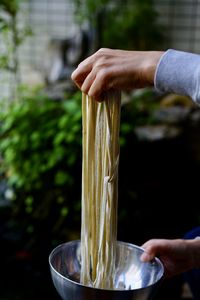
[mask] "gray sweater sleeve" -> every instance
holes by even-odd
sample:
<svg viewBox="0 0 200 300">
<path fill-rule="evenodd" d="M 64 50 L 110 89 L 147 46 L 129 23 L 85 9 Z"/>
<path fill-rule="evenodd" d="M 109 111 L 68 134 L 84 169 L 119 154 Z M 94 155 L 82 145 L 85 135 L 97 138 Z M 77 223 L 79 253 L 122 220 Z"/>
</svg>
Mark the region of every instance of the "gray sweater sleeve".
<svg viewBox="0 0 200 300">
<path fill-rule="evenodd" d="M 157 66 L 154 81 L 154 85 L 156 89 L 159 93 L 165 93 L 169 92 L 178 94 L 182 95 L 186 95 L 190 97 L 200 106 L 200 55 L 186 52 L 169 49 L 162 56 Z"/>
</svg>

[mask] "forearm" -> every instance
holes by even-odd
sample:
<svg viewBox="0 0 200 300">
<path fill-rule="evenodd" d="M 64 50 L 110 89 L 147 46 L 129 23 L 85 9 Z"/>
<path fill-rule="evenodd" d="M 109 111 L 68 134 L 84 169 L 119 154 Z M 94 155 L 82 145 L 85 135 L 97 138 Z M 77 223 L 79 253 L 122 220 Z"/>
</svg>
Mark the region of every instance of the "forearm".
<svg viewBox="0 0 200 300">
<path fill-rule="evenodd" d="M 188 96 L 192 98 L 196 102 L 200 105 L 200 55 L 170 49 L 164 53 L 161 58 L 157 66 L 154 79 L 154 84 L 156 89 L 161 93 L 170 92 Z"/>
</svg>

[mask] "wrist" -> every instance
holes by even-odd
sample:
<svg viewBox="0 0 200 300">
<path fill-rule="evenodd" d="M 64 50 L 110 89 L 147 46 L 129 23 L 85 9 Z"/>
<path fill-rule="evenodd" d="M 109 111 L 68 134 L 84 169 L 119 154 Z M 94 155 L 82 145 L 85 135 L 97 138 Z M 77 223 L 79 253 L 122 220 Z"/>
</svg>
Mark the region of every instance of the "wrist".
<svg viewBox="0 0 200 300">
<path fill-rule="evenodd" d="M 161 58 L 164 53 L 163 51 L 148 51 L 147 54 L 146 66 L 147 82 L 150 86 L 153 86 L 154 84 L 154 80 L 157 67 Z"/>
</svg>

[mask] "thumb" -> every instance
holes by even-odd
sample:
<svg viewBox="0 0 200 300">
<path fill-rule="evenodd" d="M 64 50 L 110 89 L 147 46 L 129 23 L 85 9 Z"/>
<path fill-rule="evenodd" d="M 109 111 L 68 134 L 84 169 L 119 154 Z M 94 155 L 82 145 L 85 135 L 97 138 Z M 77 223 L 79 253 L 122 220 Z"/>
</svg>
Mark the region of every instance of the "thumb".
<svg viewBox="0 0 200 300">
<path fill-rule="evenodd" d="M 160 245 L 159 240 L 155 239 L 152 239 L 148 241 L 141 246 L 142 247 L 144 251 L 141 256 L 141 258 L 140 256 L 141 261 L 146 262 L 148 262 L 152 260 L 157 254 L 159 250 Z"/>
<path fill-rule="evenodd" d="M 149 262 L 155 257 L 154 253 L 151 253 L 146 250 L 145 249 L 140 258 L 140 260 L 143 262 Z"/>
</svg>

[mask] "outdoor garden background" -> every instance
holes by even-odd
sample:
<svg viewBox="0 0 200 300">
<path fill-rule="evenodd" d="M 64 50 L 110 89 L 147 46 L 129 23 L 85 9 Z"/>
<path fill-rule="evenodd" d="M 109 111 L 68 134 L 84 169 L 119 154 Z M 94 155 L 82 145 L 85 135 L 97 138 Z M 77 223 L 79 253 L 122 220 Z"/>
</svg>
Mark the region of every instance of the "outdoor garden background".
<svg viewBox="0 0 200 300">
<path fill-rule="evenodd" d="M 164 50 L 171 48 L 200 53 L 200 0 L 173 0 L 115 0 L 0 0 L 0 166 L 0 244 L 1 266 L 0 300 L 49 299 L 59 299 L 51 281 L 48 263 L 48 257 L 52 249 L 57 245 L 80 237 L 81 195 L 81 94 L 71 81 L 70 75 L 80 61 L 101 47 L 137 50 Z M 199 196 L 200 148 L 200 110 L 189 98 L 176 95 L 159 95 L 152 89 L 143 89 L 122 94 L 122 109 L 120 139 L 121 147 L 119 173 L 118 239 L 140 245 L 150 238 L 182 238 L 187 231 L 200 224 Z M 165 283 L 157 296 L 159 300 L 172 299 L 181 299 L 182 279 L 178 277 Z"/>
</svg>

